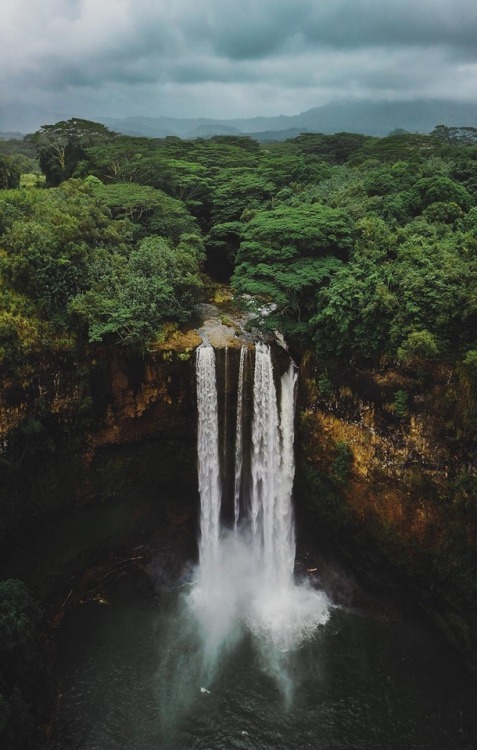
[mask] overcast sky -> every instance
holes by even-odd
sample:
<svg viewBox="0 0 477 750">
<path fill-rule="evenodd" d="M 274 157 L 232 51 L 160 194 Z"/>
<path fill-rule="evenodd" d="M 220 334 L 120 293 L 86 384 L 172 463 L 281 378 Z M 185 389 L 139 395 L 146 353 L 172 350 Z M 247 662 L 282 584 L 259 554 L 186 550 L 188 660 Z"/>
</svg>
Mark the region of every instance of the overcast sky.
<svg viewBox="0 0 477 750">
<path fill-rule="evenodd" d="M 207 116 L 219 118 L 296 113 L 337 99 L 360 98 L 387 99 L 448 98 L 464 101 L 477 101 L 477 0 L 2 0 L 0 28 L 0 102 L 3 106 L 17 103 L 33 104 L 49 111 L 87 116 L 168 115 L 183 117 Z"/>
</svg>

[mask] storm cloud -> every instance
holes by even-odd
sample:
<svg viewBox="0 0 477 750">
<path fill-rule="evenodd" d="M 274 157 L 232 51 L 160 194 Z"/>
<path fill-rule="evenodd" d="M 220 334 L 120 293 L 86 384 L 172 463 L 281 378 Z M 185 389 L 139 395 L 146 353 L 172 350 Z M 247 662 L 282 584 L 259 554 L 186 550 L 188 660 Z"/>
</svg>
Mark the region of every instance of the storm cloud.
<svg viewBox="0 0 477 750">
<path fill-rule="evenodd" d="M 477 92 L 477 4 L 471 0 L 353 0 L 196 0 L 3 0 L 0 33 L 0 103 L 3 109 L 21 104 L 88 117 L 142 115 L 243 117 L 294 113 L 335 100 L 370 98 L 377 100 L 405 100 L 435 98 L 475 101 Z"/>
</svg>

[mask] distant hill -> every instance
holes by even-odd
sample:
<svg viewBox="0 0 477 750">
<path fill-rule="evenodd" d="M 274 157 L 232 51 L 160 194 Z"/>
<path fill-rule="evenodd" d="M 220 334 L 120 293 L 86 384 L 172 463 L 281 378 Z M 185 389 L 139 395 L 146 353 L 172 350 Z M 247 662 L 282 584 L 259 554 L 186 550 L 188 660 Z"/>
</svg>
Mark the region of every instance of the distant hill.
<svg viewBox="0 0 477 750">
<path fill-rule="evenodd" d="M 188 119 L 136 117 L 124 119 L 105 118 L 100 121 L 119 132 L 160 137 L 175 135 L 186 138 L 205 137 L 230 134 L 249 134 L 260 140 L 282 140 L 302 132 L 313 132 L 334 133 L 343 131 L 383 136 L 396 129 L 401 128 L 407 131 L 429 133 L 438 123 L 450 126 L 477 126 L 477 104 L 437 100 L 433 101 L 398 102 L 382 102 L 364 101 L 332 103 L 314 108 L 294 116 L 260 117 L 245 119 L 216 120 L 205 118 Z M 267 132 L 267 137 L 259 136 Z"/>
<path fill-rule="evenodd" d="M 434 100 L 407 102 L 379 102 L 365 100 L 348 102 L 337 102 L 314 108 L 293 116 L 259 117 L 244 119 L 232 119 L 152 117 L 138 116 L 123 118 L 100 117 L 89 118 L 83 113 L 51 113 L 41 109 L 22 106 L 15 108 L 0 107 L 0 131 L 25 133 L 37 130 L 40 126 L 75 116 L 100 121 L 115 131 L 138 136 L 155 137 L 178 136 L 184 138 L 206 138 L 216 135 L 231 135 L 248 134 L 260 140 L 283 140 L 303 132 L 315 132 L 332 133 L 345 131 L 372 135 L 383 136 L 398 128 L 413 132 L 429 133 L 437 125 L 477 127 L 477 103 L 462 103 L 444 100 Z"/>
<path fill-rule="evenodd" d="M 440 123 L 449 126 L 477 126 L 477 101 L 475 104 L 436 100 L 432 101 L 397 102 L 351 102 L 335 103 L 312 109 L 291 118 L 290 125 L 306 127 L 311 131 L 329 133 L 344 131 L 372 135 L 383 136 L 394 130 L 399 128 L 412 132 L 429 133 Z"/>
<path fill-rule="evenodd" d="M 307 128 L 291 128 L 284 130 L 269 130 L 257 132 L 246 133 L 246 135 L 259 142 L 266 143 L 276 141 L 283 141 L 289 139 L 295 138 L 302 133 L 309 132 Z"/>
<path fill-rule="evenodd" d="M 22 134 L 18 131 L 11 131 L 9 132 L 0 132 L 0 140 L 5 140 L 18 139 L 16 140 L 23 138 Z"/>
</svg>

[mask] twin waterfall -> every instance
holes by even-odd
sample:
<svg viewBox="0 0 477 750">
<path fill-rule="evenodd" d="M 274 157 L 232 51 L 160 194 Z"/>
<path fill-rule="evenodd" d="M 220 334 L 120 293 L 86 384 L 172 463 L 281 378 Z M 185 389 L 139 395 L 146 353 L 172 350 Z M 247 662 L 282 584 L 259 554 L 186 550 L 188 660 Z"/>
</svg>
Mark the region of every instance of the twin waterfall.
<svg viewBox="0 0 477 750">
<path fill-rule="evenodd" d="M 306 584 L 296 585 L 294 579 L 295 540 L 292 503 L 294 471 L 294 413 L 297 372 L 292 362 L 279 381 L 279 394 L 276 387 L 270 346 L 257 342 L 254 353 L 242 346 L 236 380 L 237 394 L 228 393 L 231 364 L 229 353 L 225 352 L 224 368 L 226 379 L 222 398 L 218 394 L 215 351 L 210 345 L 203 345 L 197 349 L 198 465 L 201 511 L 200 566 L 190 601 L 202 631 L 204 663 L 211 671 L 216 668 L 226 649 L 230 650 L 246 632 L 254 637 L 268 671 L 284 682 L 284 661 L 275 655 L 291 653 L 328 618 L 328 602 L 325 595 Z M 234 404 L 236 395 L 236 418 L 231 426 L 230 403 Z"/>
<path fill-rule="evenodd" d="M 281 408 L 278 412 L 270 348 L 263 344 L 257 344 L 255 351 L 255 367 L 253 385 L 253 406 L 251 472 L 252 483 L 246 520 L 250 527 L 253 553 L 256 565 L 261 567 L 265 578 L 270 586 L 289 586 L 292 581 L 295 549 L 291 496 L 294 472 L 293 437 L 294 405 L 297 376 L 292 362 L 281 380 Z M 215 351 L 211 346 L 202 346 L 197 351 L 198 439 L 199 488 L 201 500 L 201 527 L 200 560 L 202 568 L 218 566 L 221 506 L 222 498 L 219 435 L 219 417 L 216 381 Z M 244 376 L 247 347 L 242 347 L 240 357 L 237 403 L 234 492 L 234 525 L 236 530 L 240 520 L 240 507 L 247 504 L 241 496 L 244 443 L 243 405 L 244 395 Z M 226 354 L 226 381 L 227 377 L 228 359 Z"/>
</svg>

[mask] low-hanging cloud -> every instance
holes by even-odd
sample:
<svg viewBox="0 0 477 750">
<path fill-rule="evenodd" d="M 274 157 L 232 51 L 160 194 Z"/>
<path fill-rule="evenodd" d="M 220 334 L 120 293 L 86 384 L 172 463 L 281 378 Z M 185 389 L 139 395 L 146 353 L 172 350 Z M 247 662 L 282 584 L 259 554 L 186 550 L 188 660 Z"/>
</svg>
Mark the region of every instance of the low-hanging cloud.
<svg viewBox="0 0 477 750">
<path fill-rule="evenodd" d="M 292 113 L 336 99 L 355 98 L 393 99 L 444 98 L 472 101 L 476 99 L 477 63 L 477 4 L 472 0 L 338 0 L 261 0 L 242 0 L 238 3 L 227 0 L 5 0 L 0 31 L 0 99 L 3 106 L 23 102 L 62 112 L 82 112 L 85 116 L 142 114 L 207 115 L 218 117 Z"/>
</svg>

